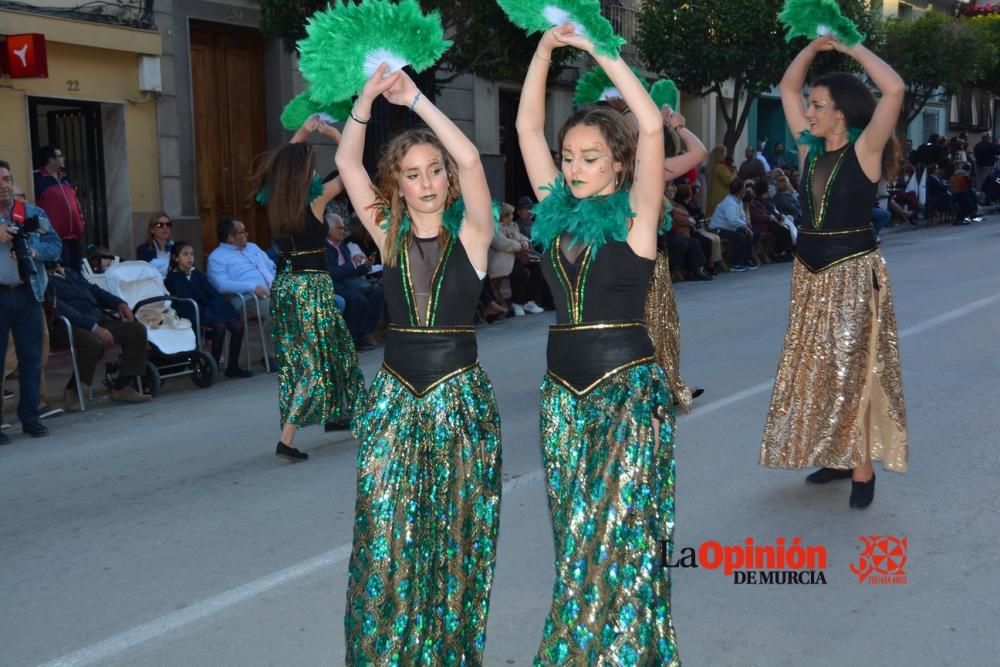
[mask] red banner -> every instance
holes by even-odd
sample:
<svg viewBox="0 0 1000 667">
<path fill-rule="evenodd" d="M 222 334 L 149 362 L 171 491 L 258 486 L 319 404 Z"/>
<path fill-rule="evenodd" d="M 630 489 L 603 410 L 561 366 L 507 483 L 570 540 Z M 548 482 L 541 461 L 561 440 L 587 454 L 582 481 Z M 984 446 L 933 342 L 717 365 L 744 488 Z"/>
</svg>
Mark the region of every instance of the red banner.
<svg viewBox="0 0 1000 667">
<path fill-rule="evenodd" d="M 44 34 L 20 34 L 18 35 L 7 35 L 0 56 L 3 72 L 12 78 L 48 78 L 46 44 Z"/>
</svg>

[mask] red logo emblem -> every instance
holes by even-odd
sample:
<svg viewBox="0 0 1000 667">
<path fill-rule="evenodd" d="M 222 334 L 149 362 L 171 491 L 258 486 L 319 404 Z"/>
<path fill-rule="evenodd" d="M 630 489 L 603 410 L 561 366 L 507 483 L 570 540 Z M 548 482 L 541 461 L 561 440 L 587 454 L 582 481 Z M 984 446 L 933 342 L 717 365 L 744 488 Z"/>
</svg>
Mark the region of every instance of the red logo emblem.
<svg viewBox="0 0 1000 667">
<path fill-rule="evenodd" d="M 860 555 L 858 563 L 849 566 L 851 571 L 858 576 L 860 582 L 866 582 L 876 584 L 907 584 L 904 567 L 907 561 L 907 537 L 899 538 L 892 536 L 874 536 L 859 536 L 865 548 Z"/>
<path fill-rule="evenodd" d="M 24 78 L 35 77 L 44 78 L 48 77 L 46 44 L 44 34 L 19 34 L 17 35 L 7 35 L 0 57 L 4 71 L 12 78 Z"/>
</svg>

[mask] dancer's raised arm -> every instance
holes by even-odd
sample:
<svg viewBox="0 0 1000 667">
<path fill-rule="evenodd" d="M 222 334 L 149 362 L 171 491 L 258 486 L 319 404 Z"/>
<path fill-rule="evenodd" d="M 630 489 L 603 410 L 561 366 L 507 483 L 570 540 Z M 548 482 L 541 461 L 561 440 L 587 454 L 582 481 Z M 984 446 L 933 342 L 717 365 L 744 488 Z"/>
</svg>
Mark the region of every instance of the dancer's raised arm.
<svg viewBox="0 0 1000 667">
<path fill-rule="evenodd" d="M 664 107 L 661 111 L 664 125 L 674 130 L 681 139 L 686 150 L 682 153 L 664 160 L 664 180 L 672 180 L 686 173 L 704 162 L 708 152 L 698 137 L 686 128 L 686 119 L 678 112 L 672 110 L 668 107 Z"/>
<path fill-rule="evenodd" d="M 419 116 L 440 141 L 457 166 L 459 183 L 465 207 L 465 223 L 462 227 L 460 237 L 471 257 L 475 254 L 481 256 L 473 263 L 478 266 L 485 266 L 487 252 L 494 235 L 494 220 L 490 192 L 478 150 L 471 140 L 430 100 L 423 96 L 409 76 L 401 71 L 396 82 L 384 95 L 393 104 L 407 107 Z"/>
<path fill-rule="evenodd" d="M 340 143 L 341 133 L 332 125 L 320 118 L 317 113 L 308 118 L 293 136 L 289 143 L 301 143 L 307 141 L 313 132 L 318 132 L 331 140 L 335 145 Z M 323 184 L 323 192 L 310 202 L 310 206 L 316 218 L 322 220 L 324 211 L 327 204 L 344 190 L 343 182 L 339 175 Z"/>
<path fill-rule="evenodd" d="M 882 159 L 884 148 L 895 132 L 898 119 L 905 98 L 905 84 L 899 75 L 886 63 L 862 44 L 848 47 L 835 40 L 833 48 L 850 56 L 862 66 L 868 76 L 881 93 L 871 120 L 858 138 L 855 145 L 858 158 L 863 170 L 871 181 L 876 182 L 883 178 Z"/>
<path fill-rule="evenodd" d="M 370 178 L 363 165 L 363 155 L 367 122 L 369 121 L 374 100 L 397 82 L 400 73 L 394 73 L 387 77 L 383 77 L 388 66 L 383 63 L 366 83 L 358 97 L 346 122 L 335 160 L 348 195 L 358 217 L 380 250 L 384 248 L 385 233 L 375 220 L 375 210 L 376 196 Z"/>
<path fill-rule="evenodd" d="M 799 52 L 787 68 L 779 84 L 779 89 L 786 122 L 797 142 L 802 133 L 809 130 L 810 124 L 805 114 L 803 98 L 803 90 L 808 70 L 817 53 L 822 50 L 830 50 L 833 37 L 826 36 L 816 39 L 811 42 Z M 798 150 L 801 170 L 810 147 L 804 144 L 798 144 Z"/>
<path fill-rule="evenodd" d="M 556 177 L 559 171 L 557 166 L 553 161 L 544 132 L 545 114 L 546 80 L 554 48 L 564 45 L 556 40 L 556 34 L 569 34 L 573 29 L 571 25 L 555 27 L 545 32 L 540 40 L 533 56 L 522 88 L 516 121 L 518 139 L 526 170 L 537 199 L 541 202 L 548 194 L 542 187 L 551 183 Z"/>
</svg>

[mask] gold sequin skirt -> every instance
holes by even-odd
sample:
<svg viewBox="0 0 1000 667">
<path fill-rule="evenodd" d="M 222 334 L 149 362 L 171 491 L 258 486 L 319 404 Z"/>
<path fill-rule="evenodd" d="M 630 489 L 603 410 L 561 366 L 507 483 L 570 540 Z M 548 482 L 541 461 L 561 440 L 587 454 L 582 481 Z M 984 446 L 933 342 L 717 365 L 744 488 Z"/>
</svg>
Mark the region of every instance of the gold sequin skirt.
<svg viewBox="0 0 1000 667">
<path fill-rule="evenodd" d="M 359 405 L 352 427 L 360 443 L 353 548 L 350 561 L 345 622 L 347 664 L 361 666 L 448 665 L 481 666 L 495 562 L 502 479 L 500 419 L 491 384 L 485 371 L 478 365 L 442 382 L 424 396 L 417 398 L 399 379 L 384 369 L 378 373 L 363 405 Z"/>
<path fill-rule="evenodd" d="M 353 404 L 364 393 L 364 378 L 359 366 L 352 337 L 334 301 L 334 286 L 328 272 L 294 273 L 287 269 L 278 274 L 272 286 L 271 299 L 271 326 L 278 368 L 281 425 L 293 424 L 299 427 L 351 419 Z"/>
<path fill-rule="evenodd" d="M 801 468 L 809 465 L 849 470 L 863 465 L 868 458 L 881 461 L 885 470 L 905 472 L 908 459 L 907 426 L 899 358 L 897 328 L 889 279 L 882 254 L 878 250 L 814 274 L 796 259 L 793 270 L 789 321 L 764 432 L 759 463 L 769 467 Z"/>
<path fill-rule="evenodd" d="M 656 359 L 666 373 L 672 394 L 683 411 L 689 413 L 693 402 L 691 389 L 684 382 L 679 375 L 681 333 L 678 313 L 670 273 L 668 258 L 664 253 L 658 251 L 655 265 L 653 278 L 647 294 L 645 310 L 645 319 L 650 336 L 654 342 Z"/>
<path fill-rule="evenodd" d="M 550 611 L 545 622 L 542 641 L 534 663 L 536 667 L 679 666 L 671 614 L 669 570 L 661 566 L 661 553 L 671 551 L 674 517 L 675 468 L 671 398 L 661 366 L 651 362 L 621 370 L 588 393 L 580 397 L 547 374 L 541 386 L 541 434 L 548 497 L 553 526 L 556 576 Z"/>
</svg>

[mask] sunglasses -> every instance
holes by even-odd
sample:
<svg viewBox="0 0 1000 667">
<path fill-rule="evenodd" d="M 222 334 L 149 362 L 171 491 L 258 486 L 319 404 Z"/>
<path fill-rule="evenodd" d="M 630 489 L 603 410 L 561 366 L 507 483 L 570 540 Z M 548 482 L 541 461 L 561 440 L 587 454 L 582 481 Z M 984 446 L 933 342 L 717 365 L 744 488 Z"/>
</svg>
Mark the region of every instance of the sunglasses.
<svg viewBox="0 0 1000 667">
<path fill-rule="evenodd" d="M 166 228 L 172 228 L 172 222 L 167 221 L 169 222 L 155 222 L 152 226 L 159 229 Z"/>
</svg>

